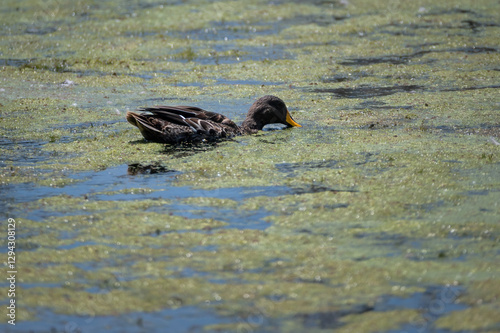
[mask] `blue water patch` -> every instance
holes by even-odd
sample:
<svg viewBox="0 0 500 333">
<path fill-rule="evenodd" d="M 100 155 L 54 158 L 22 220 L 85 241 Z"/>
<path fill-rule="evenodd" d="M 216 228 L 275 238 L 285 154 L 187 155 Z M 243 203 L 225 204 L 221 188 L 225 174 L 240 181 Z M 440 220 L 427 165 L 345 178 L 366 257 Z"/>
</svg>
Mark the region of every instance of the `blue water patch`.
<svg viewBox="0 0 500 333">
<path fill-rule="evenodd" d="M 28 321 L 17 321 L 15 326 L 7 324 L 0 324 L 0 331 L 7 333 L 52 332 L 69 332 L 92 333 L 97 332 L 120 333 L 125 332 L 130 333 L 157 332 L 160 327 L 162 332 L 208 332 L 203 328 L 208 325 L 230 323 L 237 323 L 237 319 L 218 316 L 212 309 L 189 306 L 184 306 L 176 309 L 166 309 L 154 312 L 135 312 L 112 316 L 76 315 L 64 315 L 55 313 L 48 310 L 42 310 L 37 312 L 37 316 L 40 320 Z"/>
<path fill-rule="evenodd" d="M 463 330 L 457 331 L 451 331 L 447 329 L 441 329 L 434 327 L 430 327 L 424 319 L 423 321 L 412 323 L 414 324 L 406 324 L 395 330 L 390 330 L 383 333 L 426 333 L 430 332 L 435 333 L 473 333 L 473 331 L 468 331 Z"/>
<path fill-rule="evenodd" d="M 24 289 L 35 288 L 57 288 L 61 287 L 61 283 L 41 283 L 43 282 L 37 283 L 23 283 L 17 282 L 16 286 Z M 0 282 L 0 287 L 4 290 L 8 290 L 9 288 L 9 283 L 7 282 L 2 282 L 1 284 Z"/>
<path fill-rule="evenodd" d="M 25 203 L 53 196 L 63 195 L 95 201 L 104 200 L 108 201 L 151 200 L 168 200 L 169 204 L 149 208 L 145 211 L 172 214 L 189 218 L 205 218 L 219 220 L 229 224 L 221 228 L 255 229 L 263 230 L 271 225 L 264 218 L 272 213 L 264 209 L 252 210 L 243 210 L 236 208 L 204 206 L 185 203 L 184 199 L 196 197 L 208 197 L 222 199 L 229 199 L 240 202 L 253 197 L 262 196 L 277 196 L 294 194 L 303 191 L 303 189 L 295 189 L 285 186 L 263 186 L 208 189 L 198 189 L 186 186 L 175 186 L 175 179 L 181 172 L 164 169 L 156 173 L 132 174 L 129 165 L 122 165 L 101 171 L 80 172 L 69 177 L 75 181 L 63 187 L 40 186 L 34 183 L 11 184 L 4 186 L 0 197 L 8 194 L 8 200 L 1 200 L 5 207 L 4 214 L 13 214 L 21 218 L 26 218 L 36 221 L 45 221 L 58 217 L 72 215 L 86 215 L 95 212 L 82 209 L 61 212 L 41 207 L 19 211 L 19 205 Z M 76 243 L 62 246 L 61 249 L 70 249 L 83 245 L 94 245 Z M 71 238 L 71 235 L 63 234 L 62 238 Z"/>
<path fill-rule="evenodd" d="M 176 204 L 165 207 L 171 211 L 173 210 L 175 215 L 183 216 L 187 218 L 206 218 L 213 219 L 224 222 L 227 222 L 229 225 L 220 228 L 256 229 L 262 230 L 270 226 L 269 222 L 264 221 L 263 219 L 271 214 L 266 210 L 242 210 L 205 206 L 196 206 L 184 204 Z M 147 210 L 150 211 L 161 212 L 162 207 L 153 207 Z"/>
<path fill-rule="evenodd" d="M 83 242 L 79 241 L 75 241 L 75 242 L 65 245 L 58 246 L 57 249 L 62 250 L 68 250 L 76 248 L 82 246 L 96 245 L 99 244 L 93 241 L 85 241 Z"/>
<path fill-rule="evenodd" d="M 440 329 L 434 327 L 434 322 L 439 318 L 455 311 L 461 311 L 467 309 L 469 305 L 457 302 L 458 298 L 466 291 L 462 286 L 430 286 L 423 292 L 417 292 L 407 297 L 403 297 L 391 295 L 382 296 L 377 302 L 374 307 L 374 311 L 388 311 L 406 309 L 420 310 L 421 315 L 411 322 L 404 325 L 396 330 L 389 330 L 384 333 L 399 333 L 403 332 L 410 333 L 425 332 L 448 333 L 448 330 Z"/>
<path fill-rule="evenodd" d="M 429 312 L 436 316 L 446 314 L 453 311 L 464 310 L 469 306 L 460 303 L 456 303 L 457 298 L 464 293 L 464 288 L 457 286 L 433 286 L 427 288 L 427 290 L 423 292 L 417 292 L 407 297 L 403 297 L 391 295 L 382 296 L 377 302 L 374 308 L 375 311 L 386 311 L 397 310 L 402 308 L 407 309 L 416 309 Z"/>
<path fill-rule="evenodd" d="M 117 191 L 137 187 L 145 187 L 155 189 L 162 189 L 165 183 L 158 182 L 158 178 L 150 177 L 137 177 L 127 174 L 128 165 L 123 165 L 97 172 L 93 171 L 89 172 L 82 172 L 68 177 L 76 182 L 62 187 L 41 186 L 34 183 L 30 183 L 10 184 L 5 186 L 1 186 L 2 189 L 0 198 L 3 202 L 4 196 L 8 196 L 8 202 L 14 204 L 35 201 L 43 198 L 65 194 L 75 197 L 81 197 L 98 192 L 109 191 Z M 172 180 L 175 173 L 171 175 L 161 175 L 164 180 Z"/>
</svg>

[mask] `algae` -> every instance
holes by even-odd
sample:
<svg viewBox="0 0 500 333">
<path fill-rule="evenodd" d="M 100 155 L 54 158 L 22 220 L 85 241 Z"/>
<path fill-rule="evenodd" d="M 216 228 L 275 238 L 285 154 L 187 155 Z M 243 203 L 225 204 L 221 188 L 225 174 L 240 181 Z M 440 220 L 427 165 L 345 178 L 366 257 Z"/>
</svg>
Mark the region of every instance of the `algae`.
<svg viewBox="0 0 500 333">
<path fill-rule="evenodd" d="M 6 1 L 0 14 L 4 30 L 0 37 L 0 164 L 2 216 L 18 220 L 18 321 L 20 329 L 29 330 L 30 323 L 46 329 L 66 329 L 55 318 L 86 318 L 76 328 L 84 332 L 97 316 L 104 327 L 120 315 L 139 314 L 137 328 L 153 326 L 145 314 L 172 309 L 192 309 L 196 313 L 213 313 L 191 331 L 345 331 L 388 332 L 401 330 L 494 331 L 498 329 L 498 255 L 500 202 L 498 89 L 499 85 L 498 4 L 490 1 L 390 2 L 360 0 L 325 2 L 241 1 L 95 2 L 40 1 L 40 3 Z M 123 119 L 126 111 L 153 104 L 192 105 L 220 112 L 239 122 L 255 99 L 268 93 L 280 96 L 303 129 L 269 129 L 253 135 L 205 146 L 168 147 L 147 141 Z M 419 310 L 416 295 L 426 295 L 430 287 L 440 289 Z M 383 298 L 398 299 L 398 308 L 380 306 Z M 443 312 L 430 307 L 439 303 Z"/>
</svg>

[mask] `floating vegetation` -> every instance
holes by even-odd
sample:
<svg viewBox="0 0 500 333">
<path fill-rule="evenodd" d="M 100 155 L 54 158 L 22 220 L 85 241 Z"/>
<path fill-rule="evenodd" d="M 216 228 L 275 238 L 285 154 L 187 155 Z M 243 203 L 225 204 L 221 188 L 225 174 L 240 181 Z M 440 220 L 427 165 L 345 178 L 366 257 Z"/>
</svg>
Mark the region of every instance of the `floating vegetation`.
<svg viewBox="0 0 500 333">
<path fill-rule="evenodd" d="M 63 0 L 35 2 L 5 2 L 0 13 L 0 204 L 2 220 L 16 219 L 16 331 L 103 331 L 111 327 L 121 331 L 223 332 L 461 332 L 498 331 L 500 214 L 498 89 L 500 76 L 498 36 L 499 2 L 462 0 L 450 2 L 318 1 L 180 1 L 102 2 L 92 5 Z M 259 133 L 215 144 L 173 146 L 146 142 L 125 121 L 125 112 L 153 105 L 191 105 L 222 113 L 240 123 L 255 98 L 270 94 L 282 97 L 301 129 L 269 127 Z M 6 316 L 2 316 L 0 331 L 11 332 Z M 9 296 L 2 292 L 0 303 L 9 304 Z M 7 237 L 0 244 L 7 249 Z"/>
</svg>

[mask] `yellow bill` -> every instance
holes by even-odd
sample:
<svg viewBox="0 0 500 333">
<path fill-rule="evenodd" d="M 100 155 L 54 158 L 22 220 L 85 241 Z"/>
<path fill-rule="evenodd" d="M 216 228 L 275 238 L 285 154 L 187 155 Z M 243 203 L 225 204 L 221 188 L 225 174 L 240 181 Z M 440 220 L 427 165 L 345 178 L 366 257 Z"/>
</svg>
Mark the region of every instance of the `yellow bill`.
<svg viewBox="0 0 500 333">
<path fill-rule="evenodd" d="M 291 126 L 296 127 L 302 127 L 301 125 L 294 121 L 287 109 L 286 118 L 286 123 Z"/>
</svg>

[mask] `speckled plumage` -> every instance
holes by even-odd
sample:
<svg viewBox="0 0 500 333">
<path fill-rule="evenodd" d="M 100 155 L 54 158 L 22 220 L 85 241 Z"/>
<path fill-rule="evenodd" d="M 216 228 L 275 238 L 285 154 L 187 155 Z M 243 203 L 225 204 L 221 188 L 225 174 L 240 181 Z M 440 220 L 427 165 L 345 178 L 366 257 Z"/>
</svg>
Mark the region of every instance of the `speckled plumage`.
<svg viewBox="0 0 500 333">
<path fill-rule="evenodd" d="M 191 142 L 214 141 L 240 135 L 254 133 L 262 129 L 265 125 L 273 123 L 281 123 L 291 127 L 302 127 L 292 119 L 283 101 L 275 96 L 268 95 L 258 99 L 250 108 L 246 118 L 240 127 L 227 117 L 218 113 L 207 111 L 196 107 L 186 106 L 160 106 L 140 108 L 139 111 L 146 111 L 150 113 L 141 113 L 127 112 L 126 118 L 128 122 L 139 128 L 143 136 L 147 140 L 161 143 L 176 144 L 184 142 Z"/>
</svg>

